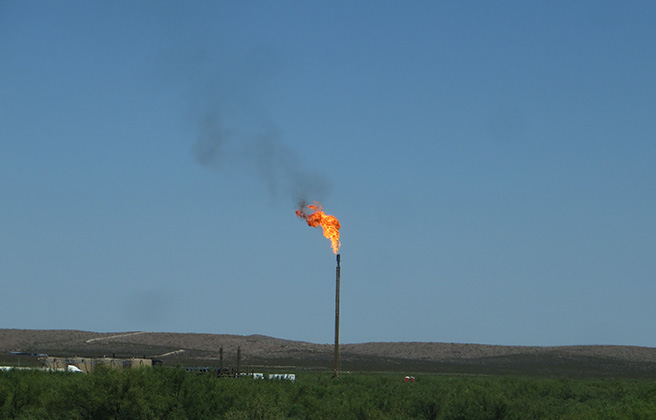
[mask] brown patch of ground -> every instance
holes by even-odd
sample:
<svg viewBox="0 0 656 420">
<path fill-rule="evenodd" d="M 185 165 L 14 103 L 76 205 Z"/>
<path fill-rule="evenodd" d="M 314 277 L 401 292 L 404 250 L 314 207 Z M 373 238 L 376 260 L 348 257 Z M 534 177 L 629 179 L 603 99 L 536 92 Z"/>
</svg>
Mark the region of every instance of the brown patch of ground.
<svg viewBox="0 0 656 420">
<path fill-rule="evenodd" d="M 560 376 L 619 376 L 656 377 L 656 348 L 625 346 L 582 346 L 540 347 L 421 342 L 389 342 L 377 343 L 345 344 L 340 347 L 342 370 L 393 371 L 492 374 L 530 374 Z M 0 352 L 3 360 L 10 360 L 9 352 L 45 353 L 55 356 L 82 356 L 151 357 L 168 354 L 160 359 L 166 364 L 197 364 L 217 365 L 223 348 L 224 365 L 235 365 L 237 348 L 241 348 L 241 366 L 278 367 L 331 370 L 333 361 L 333 345 L 286 340 L 259 335 L 242 336 L 234 335 L 146 332 L 101 333 L 71 330 L 34 330 L 0 329 Z"/>
</svg>

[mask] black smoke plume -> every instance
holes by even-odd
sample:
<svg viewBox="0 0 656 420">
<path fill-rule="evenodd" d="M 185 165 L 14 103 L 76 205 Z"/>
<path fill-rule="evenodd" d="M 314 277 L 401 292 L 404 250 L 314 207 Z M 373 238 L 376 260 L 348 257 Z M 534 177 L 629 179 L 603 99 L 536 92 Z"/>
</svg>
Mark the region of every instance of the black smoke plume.
<svg viewBox="0 0 656 420">
<path fill-rule="evenodd" d="M 192 149 L 195 159 L 201 164 L 220 172 L 229 171 L 234 175 L 253 173 L 273 198 L 291 198 L 296 204 L 302 201 L 322 200 L 329 191 L 330 185 L 326 177 L 285 143 L 281 128 L 270 119 L 265 107 L 257 102 L 258 92 L 265 91 L 274 81 L 277 59 L 269 49 L 260 47 L 237 53 L 227 48 L 223 49 L 221 57 L 215 57 L 207 50 L 188 56 L 188 60 L 179 60 L 187 64 L 185 72 L 193 90 L 192 100 L 194 120 L 197 128 L 197 137 Z"/>
<path fill-rule="evenodd" d="M 260 122 L 257 130 L 253 131 L 240 130 L 223 120 L 225 113 L 217 108 L 212 108 L 198 122 L 198 138 L 193 147 L 194 158 L 201 164 L 219 171 L 242 171 L 255 173 L 272 197 L 284 196 L 293 199 L 295 203 L 306 202 L 310 199 L 322 199 L 329 191 L 329 182 L 319 171 L 309 169 L 295 151 L 289 148 L 283 140 L 280 128 L 271 122 Z"/>
</svg>

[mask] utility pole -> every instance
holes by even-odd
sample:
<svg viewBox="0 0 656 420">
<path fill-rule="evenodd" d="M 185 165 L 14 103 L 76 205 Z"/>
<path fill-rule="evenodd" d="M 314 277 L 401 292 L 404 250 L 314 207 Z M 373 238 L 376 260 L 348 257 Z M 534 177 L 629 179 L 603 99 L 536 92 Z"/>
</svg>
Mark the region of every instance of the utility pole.
<svg viewBox="0 0 656 420">
<path fill-rule="evenodd" d="M 237 353 L 237 377 L 241 376 L 240 375 L 240 369 L 241 355 L 241 351 L 240 346 L 238 346 Z"/>
</svg>

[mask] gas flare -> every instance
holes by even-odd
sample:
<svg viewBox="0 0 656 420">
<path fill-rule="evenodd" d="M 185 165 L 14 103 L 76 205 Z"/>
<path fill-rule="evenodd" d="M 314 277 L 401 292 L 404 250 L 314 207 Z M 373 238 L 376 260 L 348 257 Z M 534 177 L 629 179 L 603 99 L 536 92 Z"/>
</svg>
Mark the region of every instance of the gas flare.
<svg viewBox="0 0 656 420">
<path fill-rule="evenodd" d="M 305 203 L 301 203 L 300 208 L 295 212 L 297 216 L 305 220 L 309 226 L 314 227 L 322 226 L 323 231 L 323 235 L 327 238 L 331 240 L 331 245 L 334 253 L 337 254 L 341 244 L 339 240 L 340 236 L 340 232 L 339 231 L 341 226 L 339 221 L 335 216 L 325 214 L 322 207 L 319 203 L 314 202 L 314 204 L 306 205 Z"/>
</svg>

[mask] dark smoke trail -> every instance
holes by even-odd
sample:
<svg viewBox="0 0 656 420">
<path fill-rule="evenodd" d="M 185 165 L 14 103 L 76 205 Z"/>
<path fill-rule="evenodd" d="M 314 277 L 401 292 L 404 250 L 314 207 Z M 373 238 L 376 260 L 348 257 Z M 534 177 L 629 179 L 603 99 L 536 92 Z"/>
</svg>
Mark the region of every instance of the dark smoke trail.
<svg viewBox="0 0 656 420">
<path fill-rule="evenodd" d="M 197 141 L 194 145 L 193 151 L 197 161 L 205 166 L 220 166 L 221 156 L 228 153 L 224 150 L 229 139 L 229 135 L 219 122 L 219 115 L 212 116 L 208 113 L 204 118 L 200 119 L 199 124 L 199 136 Z"/>
<path fill-rule="evenodd" d="M 194 156 L 200 164 L 219 170 L 226 170 L 230 167 L 239 170 L 254 172 L 261 180 L 271 195 L 275 197 L 282 195 L 292 198 L 296 203 L 306 201 L 309 196 L 322 198 L 329 191 L 329 185 L 325 177 L 318 172 L 307 169 L 302 163 L 298 155 L 283 142 L 280 129 L 272 123 L 260 124 L 262 127 L 256 133 L 245 133 L 228 127 L 221 119 L 222 113 L 217 110 L 211 110 L 201 119 L 198 126 L 199 132 L 198 139 L 193 147 Z"/>
<path fill-rule="evenodd" d="M 305 161 L 284 142 L 281 129 L 267 117 L 261 106 L 253 100 L 257 92 L 266 88 L 266 84 L 275 72 L 276 57 L 267 48 L 254 48 L 246 52 L 235 54 L 225 47 L 220 58 L 213 57 L 209 50 L 190 55 L 186 76 L 193 90 L 192 101 L 197 129 L 197 138 L 192 147 L 193 156 L 198 163 L 215 170 L 252 173 L 260 180 L 272 197 L 288 197 L 294 200 L 294 205 L 309 198 L 322 200 L 329 191 L 330 185 L 326 177 L 315 169 L 308 168 Z"/>
</svg>

